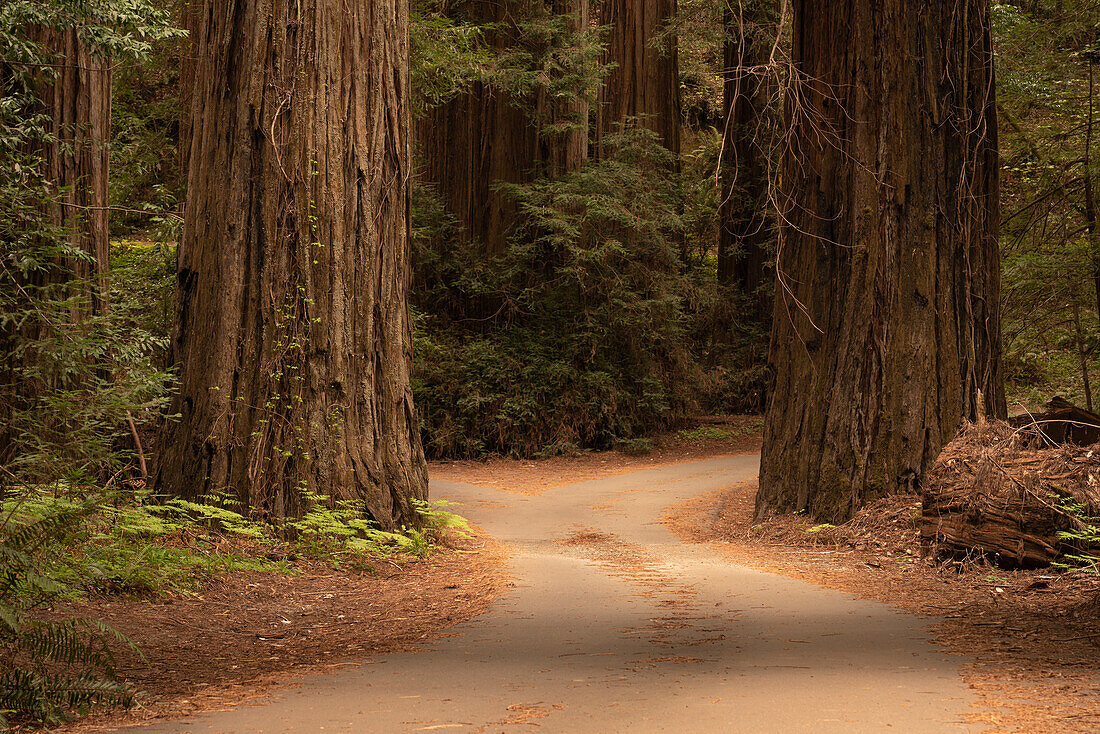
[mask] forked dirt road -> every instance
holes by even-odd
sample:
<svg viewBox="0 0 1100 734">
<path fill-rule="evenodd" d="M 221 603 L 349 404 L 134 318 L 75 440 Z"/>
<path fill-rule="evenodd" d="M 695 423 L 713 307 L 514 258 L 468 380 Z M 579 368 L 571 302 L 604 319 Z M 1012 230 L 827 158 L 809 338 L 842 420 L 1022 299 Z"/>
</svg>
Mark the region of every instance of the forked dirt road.
<svg viewBox="0 0 1100 734">
<path fill-rule="evenodd" d="M 433 482 L 433 496 L 460 502 L 459 510 L 510 547 L 514 584 L 485 615 L 453 629 L 454 635 L 434 642 L 421 652 L 382 656 L 334 675 L 314 676 L 258 705 L 137 729 L 142 732 L 487 732 L 631 732 L 935 732 L 978 731 L 964 720 L 972 699 L 957 671 L 963 659 L 947 655 L 928 642 L 927 621 L 845 594 L 724 562 L 701 545 L 682 544 L 658 521 L 666 506 L 750 478 L 757 471 L 758 456 L 739 456 L 680 464 L 581 482 L 531 496 L 443 481 Z"/>
</svg>

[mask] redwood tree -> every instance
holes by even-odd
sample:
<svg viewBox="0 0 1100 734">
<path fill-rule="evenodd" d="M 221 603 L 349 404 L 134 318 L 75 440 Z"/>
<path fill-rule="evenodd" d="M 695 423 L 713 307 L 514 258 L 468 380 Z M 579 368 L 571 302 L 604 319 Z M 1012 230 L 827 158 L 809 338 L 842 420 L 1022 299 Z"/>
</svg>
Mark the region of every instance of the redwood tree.
<svg viewBox="0 0 1100 734">
<path fill-rule="evenodd" d="M 761 315 L 766 311 L 761 288 L 765 281 L 768 246 L 772 233 L 768 220 L 768 189 L 767 152 L 764 147 L 767 136 L 769 57 L 775 41 L 774 30 L 775 0 L 743 0 L 728 3 L 725 12 L 726 39 L 724 45 L 723 76 L 723 99 L 724 121 L 720 178 L 721 190 L 719 243 L 717 254 L 717 277 L 722 285 L 734 285 L 751 297 Z"/>
<path fill-rule="evenodd" d="M 600 94 L 598 133 L 613 131 L 627 118 L 638 117 L 644 126 L 658 133 L 664 146 L 676 154 L 680 152 L 680 122 L 681 116 L 676 35 L 665 33 L 667 24 L 677 13 L 676 0 L 602 0 L 600 23 L 608 27 L 607 49 L 604 61 L 612 66 Z"/>
<path fill-rule="evenodd" d="M 793 50 L 796 76 L 789 109 L 791 128 L 784 169 L 775 310 L 770 355 L 775 384 L 767 414 L 757 512 L 806 510 L 821 520 L 841 521 L 864 503 L 891 492 L 916 488 L 963 418 L 976 416 L 981 400 L 990 415 L 1006 412 L 999 370 L 1000 344 L 996 118 L 988 0 L 880 3 L 873 0 L 795 0 Z"/>
<path fill-rule="evenodd" d="M 4 79 L 2 122 L 4 138 L 0 145 L 6 195 L 2 225 L 5 236 L 0 245 L 0 297 L 5 317 L 0 325 L 0 467 L 5 468 L 0 488 L 16 476 L 7 468 L 14 457 L 37 442 L 38 449 L 70 431 L 69 411 L 52 409 L 57 393 L 89 378 L 92 371 L 83 369 L 87 353 L 66 350 L 72 329 L 106 308 L 108 249 L 108 145 L 110 138 L 111 76 L 109 60 L 94 54 L 80 38 L 75 24 L 30 27 L 28 39 L 12 44 L 11 25 L 4 28 L 5 53 L 0 60 L 0 78 Z M 64 439 L 42 453 L 55 462 L 70 446 Z M 27 462 L 35 482 L 43 478 L 32 474 L 48 462 Z M 22 41 L 30 40 L 33 45 L 22 49 Z"/>
<path fill-rule="evenodd" d="M 65 281 L 74 278 L 87 285 L 86 307 L 99 313 L 105 306 L 109 243 L 108 220 L 108 184 L 112 81 L 109 60 L 91 51 L 81 39 L 75 26 L 62 29 L 40 29 L 33 35 L 54 57 L 53 74 L 43 77 L 40 99 L 49 121 L 49 139 L 42 152 L 45 176 L 58 194 L 48 202 L 49 217 L 54 225 L 67 227 L 74 248 L 88 254 L 88 258 L 72 258 L 58 269 L 42 274 Z M 83 314 L 73 313 L 74 322 Z"/>
<path fill-rule="evenodd" d="M 411 336 L 407 305 L 409 140 L 408 3 L 403 0 L 376 0 L 366 3 L 205 0 L 197 36 L 188 203 L 179 255 L 176 328 L 173 347 L 180 370 L 180 390 L 171 411 L 181 416 L 166 427 L 157 481 L 158 490 L 185 498 L 226 493 L 259 515 L 294 515 L 319 496 L 363 501 L 369 515 L 385 528 L 415 519 L 411 500 L 426 496 L 427 478 L 409 383 Z"/>
<path fill-rule="evenodd" d="M 547 85 L 553 72 L 540 73 L 535 94 L 508 89 L 513 77 L 530 76 L 531 69 L 499 70 L 496 79 L 478 81 L 449 101 L 430 109 L 415 122 L 419 159 L 418 180 L 436 191 L 467 232 L 467 237 L 480 243 L 485 254 L 496 255 L 505 249 L 507 235 L 517 216 L 512 198 L 497 188 L 498 183 L 528 183 L 541 173 L 558 175 L 578 169 L 588 157 L 588 103 L 581 90 L 555 97 Z M 546 37 L 561 34 L 547 33 L 552 15 L 567 19 L 567 36 L 586 32 L 589 24 L 589 0 L 469 0 L 451 5 L 449 12 L 454 19 L 488 28 L 487 43 L 497 55 L 507 55 L 517 49 L 536 58 L 546 54 Z M 524 34 L 524 24 L 544 24 L 540 33 Z"/>
<path fill-rule="evenodd" d="M 589 138 L 589 117 L 590 107 L 588 99 L 578 93 L 556 98 L 544 87 L 540 91 L 536 112 L 537 116 L 543 120 L 540 135 L 539 157 L 547 173 L 553 177 L 578 170 L 588 158 Z M 589 28 L 591 21 L 589 0 L 550 0 L 549 9 L 554 14 L 568 19 L 570 33 L 581 34 Z"/>
<path fill-rule="evenodd" d="M 538 128 L 530 113 L 508 92 L 479 80 L 468 91 L 429 111 L 415 122 L 420 166 L 418 180 L 434 188 L 465 229 L 468 236 L 480 242 L 487 254 L 498 254 L 504 250 L 507 231 L 514 213 L 514 205 L 494 186 L 495 182 L 522 183 L 531 180 L 538 158 Z M 490 45 L 498 52 L 517 42 L 516 21 L 531 12 L 532 0 L 470 0 L 459 5 L 465 20 L 481 25 L 496 24 L 489 37 Z"/>
</svg>

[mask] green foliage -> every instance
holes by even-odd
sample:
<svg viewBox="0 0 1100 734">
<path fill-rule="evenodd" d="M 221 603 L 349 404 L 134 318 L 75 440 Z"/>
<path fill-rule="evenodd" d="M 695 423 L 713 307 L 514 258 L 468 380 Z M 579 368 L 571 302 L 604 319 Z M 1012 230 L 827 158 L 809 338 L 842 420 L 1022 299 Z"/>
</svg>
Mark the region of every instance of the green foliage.
<svg viewBox="0 0 1100 734">
<path fill-rule="evenodd" d="M 390 549 L 422 556 L 427 550 L 427 545 L 419 531 L 406 529 L 401 533 L 383 531 L 372 521 L 366 518 L 365 501 L 343 500 L 331 504 L 329 497 L 321 495 L 309 495 L 310 508 L 300 519 L 287 521 L 287 527 L 295 533 L 296 548 L 307 557 L 340 559 L 348 554 L 380 556 L 388 555 Z"/>
<path fill-rule="evenodd" d="M 379 529 L 376 523 L 365 518 L 365 502 L 346 500 L 331 505 L 327 496 L 312 496 L 310 509 L 301 519 L 288 521 L 286 526 L 295 532 L 294 549 L 307 557 L 324 558 L 338 564 L 347 562 L 358 563 L 374 558 L 383 558 L 394 555 L 427 556 L 435 544 L 449 535 L 456 537 L 469 537 L 468 521 L 446 509 L 450 504 L 443 501 L 435 502 L 414 501 L 416 510 L 425 523 L 423 529 L 403 526 L 400 532 L 390 532 Z"/>
<path fill-rule="evenodd" d="M 701 367 L 701 377 L 695 396 L 703 412 L 722 414 L 763 412 L 767 387 L 766 366 L 770 319 L 758 311 L 758 300 L 738 288 L 719 284 L 717 278 L 717 249 L 722 195 L 718 174 L 719 161 L 730 153 L 722 150 L 722 134 L 715 129 L 704 129 L 694 134 L 693 148 L 683 158 L 682 190 L 685 237 L 684 255 L 692 283 L 687 305 L 690 340 Z M 770 303 L 770 282 L 759 299 Z M 762 123 L 757 135 L 768 136 L 770 128 Z"/>
<path fill-rule="evenodd" d="M 176 283 L 176 247 L 173 240 L 146 241 L 118 240 L 112 243 L 110 254 L 109 298 L 112 321 L 127 330 L 127 343 L 121 346 L 132 352 L 131 358 L 136 358 L 136 354 L 147 355 L 154 366 L 168 365 L 168 342 L 171 334 L 173 313 L 172 305 Z"/>
<path fill-rule="evenodd" d="M 58 209 L 56 183 L 48 178 L 43 152 L 57 144 L 37 95 L 55 73 L 54 56 L 27 34 L 32 27 L 74 32 L 93 53 L 120 59 L 148 55 L 153 42 L 174 35 L 163 12 L 144 0 L 15 0 L 0 4 L 0 62 L 5 74 L 0 94 L 0 576 L 0 726 L 12 719 L 54 723 L 96 704 L 130 704 L 134 693 L 115 681 L 110 643 L 124 642 L 107 627 L 93 620 L 44 621 L 30 614 L 35 608 L 80 591 L 87 581 L 65 553 L 73 546 L 96 547 L 89 518 L 100 510 L 100 501 L 71 498 L 98 496 L 97 487 L 109 487 L 119 476 L 128 459 L 115 442 L 129 421 L 157 411 L 162 406 L 166 378 L 149 363 L 156 339 L 125 320 L 109 317 L 95 304 L 102 296 L 98 282 L 74 278 L 76 264 L 93 262 L 75 243 L 79 239 L 50 215 Z M 129 562 L 130 576 L 148 567 L 146 557 Z M 65 501 L 46 502 L 46 488 Z"/>
<path fill-rule="evenodd" d="M 3 512 L 21 524 L 33 524 L 58 514 L 80 512 L 81 522 L 64 535 L 39 544 L 40 565 L 50 580 L 65 591 L 57 596 L 76 599 L 87 593 L 120 593 L 136 595 L 160 595 L 168 593 L 188 593 L 207 580 L 230 570 L 286 570 L 283 566 L 265 561 L 257 563 L 255 557 L 274 544 L 260 526 L 222 507 L 171 500 L 160 504 L 146 491 L 114 491 L 86 500 L 60 486 L 51 490 L 31 489 L 0 505 Z M 237 537 L 245 542 L 225 542 L 227 537 Z"/>
<path fill-rule="evenodd" d="M 413 13 L 410 27 L 412 88 L 415 92 L 414 112 L 423 113 L 426 109 L 444 104 L 466 89 L 470 84 L 483 78 L 483 69 L 490 64 L 491 54 L 485 43 L 485 29 L 477 25 L 458 22 L 441 14 L 423 11 Z"/>
<path fill-rule="evenodd" d="M 429 536 L 439 541 L 449 535 L 460 538 L 470 538 L 472 534 L 468 520 L 450 510 L 456 504 L 445 500 L 427 501 L 413 499 L 413 503 L 419 516 L 423 519 L 425 529 Z"/>
<path fill-rule="evenodd" d="M 1084 364 L 1095 379 L 1096 335 L 1098 296 L 1093 274 L 1100 254 L 1100 231 L 1090 239 L 1086 198 L 1090 175 L 1093 193 L 1100 193 L 1100 150 L 1096 149 L 1100 126 L 1100 88 L 1093 83 L 1091 104 L 1089 76 L 1100 80 L 1100 67 L 1094 54 L 1099 6 L 1096 0 L 1068 0 L 1063 3 L 1005 2 L 992 5 L 993 32 L 998 66 L 998 102 L 1002 172 L 1003 335 L 1009 398 L 1037 408 L 1055 394 L 1068 394 L 1083 403 L 1082 361 L 1077 351 L 1082 345 L 1086 353 Z M 1093 133 L 1089 142 L 1090 114 Z"/>
<path fill-rule="evenodd" d="M 515 231 L 506 253 L 488 261 L 442 237 L 422 237 L 431 230 L 422 211 L 416 218 L 419 293 L 414 384 L 426 446 L 433 455 L 529 454 L 569 446 L 602 448 L 672 423 L 691 408 L 690 388 L 696 378 L 683 309 L 691 284 L 681 269 L 678 250 L 682 227 L 675 162 L 650 131 L 633 128 L 605 139 L 606 157 L 560 179 L 506 188 L 520 208 L 524 225 Z"/>
<path fill-rule="evenodd" d="M 553 14 L 544 4 L 532 4 L 522 12 L 509 14 L 506 21 L 492 22 L 487 15 L 486 4 L 460 1 L 447 3 L 430 0 L 418 0 L 414 5 L 411 27 L 411 74 L 414 93 L 413 111 L 419 115 L 468 91 L 476 82 L 508 95 L 511 104 L 534 113 L 536 120 L 543 110 L 539 98 L 559 100 L 595 99 L 599 82 L 606 72 L 599 62 L 603 47 L 600 29 L 573 30 L 570 16 Z M 587 129 L 587 118 L 542 124 L 544 134 L 553 135 L 581 126 Z"/>
<path fill-rule="evenodd" d="M 25 36 L 27 28 L 38 26 L 62 30 L 75 29 L 79 38 L 96 52 L 109 57 L 143 58 L 148 56 L 157 40 L 180 36 L 184 33 L 171 26 L 167 12 L 148 0 L 9 0 L 0 6 L 0 33 L 5 36 L 3 43 L 8 52 L 19 46 L 29 55 L 17 54 L 24 61 L 41 53 L 40 49 L 32 49 Z M 5 60 L 12 59 L 11 55 L 5 54 Z"/>
<path fill-rule="evenodd" d="M 668 47 L 666 40 L 674 32 L 678 53 L 678 64 L 682 110 L 687 123 L 695 128 L 722 127 L 724 118 L 723 107 L 723 76 L 724 60 L 723 51 L 726 35 L 723 19 L 727 6 L 725 0 L 680 0 L 677 5 L 677 14 L 659 40 L 662 51 L 667 53 Z"/>
<path fill-rule="evenodd" d="M 125 638 L 95 620 L 44 621 L 34 611 L 46 604 L 80 598 L 88 593 L 175 594 L 188 593 L 207 579 L 232 570 L 296 572 L 284 561 L 266 559 L 301 555 L 368 569 L 372 560 L 395 556 L 423 556 L 447 537 L 463 537 L 469 534 L 468 521 L 452 513 L 447 502 L 417 503 L 424 529 L 405 528 L 401 533 L 385 533 L 363 519 L 362 507 L 350 502 L 328 507 L 323 496 L 314 497 L 311 512 L 281 528 L 251 521 L 232 509 L 233 499 L 208 496 L 198 503 L 172 499 L 159 503 L 147 491 L 115 492 L 79 500 L 59 486 L 52 491 L 35 490 L 0 504 L 0 728 L 12 720 L 57 723 L 96 704 L 131 705 L 135 692 L 115 679 L 113 650 L 122 645 L 135 649 Z"/>
<path fill-rule="evenodd" d="M 72 233 L 49 218 L 57 193 L 44 172 L 43 151 L 55 142 L 37 99 L 40 82 L 51 74 L 51 52 L 25 37 L 30 24 L 74 30 L 94 52 L 129 57 L 148 55 L 152 42 L 177 34 L 167 25 L 165 13 L 142 0 L 102 0 L 95 2 L 9 2 L 0 7 L 0 60 L 7 74 L 0 104 L 0 295 L 0 461 L 0 490 L 65 483 L 72 487 L 100 481 L 117 472 L 124 459 L 116 449 L 116 441 L 131 421 L 158 411 L 163 405 L 167 376 L 153 367 L 152 354 L 164 347 L 163 339 L 139 328 L 135 323 L 95 307 L 100 284 L 75 278 L 73 263 L 92 259 L 72 243 Z"/>
<path fill-rule="evenodd" d="M 114 69 L 111 115 L 112 135 L 110 151 L 110 203 L 113 208 L 110 222 L 112 236 L 130 236 L 136 232 L 153 232 L 178 223 L 177 203 L 183 199 L 186 175 L 180 157 L 180 126 L 185 113 L 180 97 L 181 41 L 156 43 L 150 58 L 141 63 L 126 60 Z M 162 234 L 161 240 L 175 239 Z"/>
<path fill-rule="evenodd" d="M 72 486 L 97 483 L 100 477 L 110 476 L 131 460 L 125 452 L 119 452 L 119 441 L 129 433 L 128 420 L 140 421 L 159 412 L 167 402 L 166 389 L 170 376 L 154 367 L 154 355 L 166 349 L 166 341 L 124 321 L 124 309 L 107 315 L 88 315 L 77 328 L 68 322 L 73 309 L 84 308 L 82 295 L 49 297 L 43 289 L 38 291 L 39 300 L 16 303 L 17 297 L 3 302 L 8 291 L 0 287 L 0 302 L 9 307 L 0 314 L 0 329 L 14 331 L 18 325 L 35 324 L 35 338 L 11 342 L 9 369 L 0 375 L 0 413 L 8 418 L 0 430 L 7 439 L 6 449 L 0 452 L 0 483 L 16 487 L 64 482 Z M 7 283 L 19 287 L 17 278 Z"/>
<path fill-rule="evenodd" d="M 404 528 L 398 533 L 384 532 L 364 517 L 363 503 L 347 501 L 331 505 L 325 496 L 309 496 L 310 509 L 303 517 L 274 524 L 257 521 L 241 514 L 238 500 L 227 496 L 207 496 L 196 502 L 175 498 L 158 498 L 145 489 L 116 491 L 84 500 L 60 486 L 48 491 L 36 488 L 0 504 L 0 512 L 16 527 L 34 527 L 56 516 L 80 518 L 61 535 L 41 539 L 35 547 L 38 578 L 55 590 L 54 598 L 76 599 L 90 592 L 150 596 L 191 593 L 205 582 L 227 572 L 242 570 L 287 573 L 297 572 L 284 559 L 302 556 L 341 565 L 397 555 L 423 556 L 448 536 L 463 537 L 469 532 L 466 520 L 450 512 L 446 502 L 417 503 L 417 511 L 424 520 L 422 529 Z M 17 585 L 13 591 L 20 599 L 32 590 Z"/>
<path fill-rule="evenodd" d="M 42 621 L 28 618 L 27 611 L 69 593 L 71 586 L 50 572 L 46 549 L 66 542 L 97 505 L 94 501 L 55 508 L 51 513 L 20 520 L 16 512 L 20 504 L 5 508 L 0 524 L 0 703 L 0 727 L 7 727 L 10 717 L 50 724 L 57 723 L 93 705 L 108 704 L 131 705 L 134 692 L 116 680 L 110 643 L 130 644 L 123 637 L 106 626 L 93 620 Z"/>
</svg>

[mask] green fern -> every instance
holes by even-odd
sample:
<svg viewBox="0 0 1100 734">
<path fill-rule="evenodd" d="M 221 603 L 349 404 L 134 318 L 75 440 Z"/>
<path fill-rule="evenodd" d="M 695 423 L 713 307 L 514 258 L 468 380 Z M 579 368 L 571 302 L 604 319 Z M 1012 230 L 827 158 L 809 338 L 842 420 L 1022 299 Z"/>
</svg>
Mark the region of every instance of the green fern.
<svg viewBox="0 0 1100 734">
<path fill-rule="evenodd" d="M 467 538 L 472 536 L 469 521 L 464 517 L 450 511 L 449 508 L 454 507 L 456 503 L 443 500 L 428 501 L 413 499 L 412 503 L 418 514 L 422 518 L 427 529 L 437 539 L 448 532 L 460 538 Z"/>
<path fill-rule="evenodd" d="M 1074 549 L 1063 554 L 1063 560 L 1052 564 L 1064 568 L 1073 568 L 1096 573 L 1100 567 L 1100 518 L 1092 516 L 1087 506 L 1071 498 L 1059 497 L 1057 504 L 1059 510 L 1066 516 L 1073 520 L 1075 527 L 1070 530 L 1057 532 L 1056 536 Z"/>
<path fill-rule="evenodd" d="M 93 705 L 110 704 L 127 706 L 133 703 L 134 691 L 116 679 L 112 643 L 136 649 L 124 636 L 97 620 L 77 619 L 53 622 L 29 619 L 27 611 L 65 596 L 71 588 L 51 575 L 44 551 L 78 534 L 89 517 L 100 507 L 96 500 L 79 503 L 59 503 L 51 513 L 21 519 L 13 506 L 0 521 L 0 671 L 0 728 L 9 726 L 8 716 L 50 724 L 59 722 Z"/>
</svg>

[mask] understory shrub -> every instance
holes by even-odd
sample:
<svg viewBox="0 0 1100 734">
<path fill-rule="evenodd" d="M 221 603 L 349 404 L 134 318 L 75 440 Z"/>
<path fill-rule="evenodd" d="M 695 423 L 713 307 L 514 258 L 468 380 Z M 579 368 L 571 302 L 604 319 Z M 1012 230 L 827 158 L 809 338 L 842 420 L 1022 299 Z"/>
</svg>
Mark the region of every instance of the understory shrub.
<svg viewBox="0 0 1100 734">
<path fill-rule="evenodd" d="M 634 127 L 604 138 L 605 157 L 558 179 L 505 187 L 518 204 L 522 225 L 515 229 L 505 253 L 491 259 L 471 253 L 471 247 L 455 246 L 459 227 L 426 192 L 420 192 L 415 225 L 418 268 L 414 390 L 427 451 L 434 456 L 472 456 L 494 453 L 527 455 L 609 447 L 618 441 L 671 425 L 690 410 L 698 372 L 688 336 L 684 307 L 693 284 L 681 265 L 679 250 L 683 234 L 675 160 L 650 131 Z"/>
</svg>

